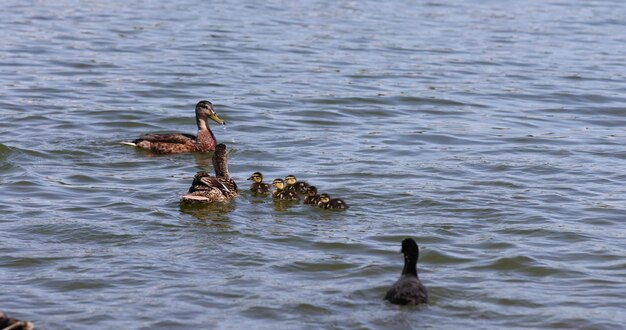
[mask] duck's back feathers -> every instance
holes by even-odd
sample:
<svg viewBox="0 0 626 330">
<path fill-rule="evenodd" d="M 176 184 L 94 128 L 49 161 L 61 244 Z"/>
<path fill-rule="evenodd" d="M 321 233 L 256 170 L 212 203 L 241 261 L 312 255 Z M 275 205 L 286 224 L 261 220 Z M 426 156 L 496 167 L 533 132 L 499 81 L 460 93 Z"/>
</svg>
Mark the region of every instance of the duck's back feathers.
<svg viewBox="0 0 626 330">
<path fill-rule="evenodd" d="M 238 195 L 238 188 L 236 182 L 228 176 L 228 156 L 225 144 L 217 144 L 212 160 L 216 174 L 216 176 L 210 176 L 207 172 L 203 171 L 197 173 L 187 194 L 182 197 L 182 202 L 189 202 L 194 203 L 199 202 L 203 203 L 222 202 L 232 199 Z"/>
<path fill-rule="evenodd" d="M 404 305 L 416 305 L 429 302 L 427 289 L 418 278 L 410 275 L 401 278 L 389 289 L 385 297 L 386 300 L 393 304 Z"/>
<path fill-rule="evenodd" d="M 238 195 L 238 187 L 234 180 L 229 178 L 210 176 L 205 172 L 198 172 L 195 176 L 188 193 L 183 196 L 182 200 L 186 202 L 221 202 L 226 201 L 235 197 Z"/>
<path fill-rule="evenodd" d="M 146 134 L 131 142 L 135 146 L 155 152 L 162 153 L 175 153 L 195 151 L 195 146 L 196 136 L 189 134 L 178 133 L 174 134 Z"/>
<path fill-rule="evenodd" d="M 255 182 L 251 184 L 250 190 L 255 194 L 261 195 L 265 195 L 269 193 L 270 191 L 270 185 L 266 183 L 260 182 Z"/>
<path fill-rule="evenodd" d="M 277 200 L 296 201 L 300 199 L 298 195 L 295 191 L 289 191 L 286 189 L 282 189 L 284 190 L 275 190 L 272 195 L 273 198 Z"/>
<path fill-rule="evenodd" d="M 336 198 L 338 199 L 331 199 L 325 208 L 330 209 L 340 210 L 349 208 L 349 207 L 342 199 Z"/>
</svg>

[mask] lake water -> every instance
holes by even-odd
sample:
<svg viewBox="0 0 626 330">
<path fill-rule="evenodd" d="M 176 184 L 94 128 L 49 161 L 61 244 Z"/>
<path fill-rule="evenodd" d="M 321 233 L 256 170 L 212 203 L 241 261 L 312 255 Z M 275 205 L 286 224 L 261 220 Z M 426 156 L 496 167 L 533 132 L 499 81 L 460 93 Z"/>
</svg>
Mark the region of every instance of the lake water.
<svg viewBox="0 0 626 330">
<path fill-rule="evenodd" d="M 0 309 L 15 317 L 32 320 L 42 329 L 367 329 L 565 328 L 612 329 L 626 325 L 626 68 L 626 3 L 617 0 L 595 1 L 256 1 L 21 1 L 3 1 L 0 28 Z M 181 208 L 178 202 L 197 170 L 211 170 L 211 154 L 154 155 L 118 144 L 146 132 L 173 131 L 195 133 L 194 104 L 203 99 L 211 100 L 228 128 L 211 126 L 218 140 L 230 148 L 230 172 L 242 188 L 242 195 L 231 204 L 201 208 Z M 284 207 L 248 194 L 246 177 L 261 170 L 267 181 L 293 173 L 352 206 L 345 212 L 324 211 L 300 204 Z M 381 300 L 402 269 L 401 239 L 412 236 L 422 248 L 418 270 L 433 299 L 428 306 L 402 309 Z"/>
</svg>

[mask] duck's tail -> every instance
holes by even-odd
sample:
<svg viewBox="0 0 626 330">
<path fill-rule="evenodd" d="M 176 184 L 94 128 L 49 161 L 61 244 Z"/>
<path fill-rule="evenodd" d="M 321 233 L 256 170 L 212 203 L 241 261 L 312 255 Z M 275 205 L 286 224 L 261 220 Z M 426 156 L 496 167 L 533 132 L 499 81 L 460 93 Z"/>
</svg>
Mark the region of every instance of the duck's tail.
<svg viewBox="0 0 626 330">
<path fill-rule="evenodd" d="M 123 141 L 121 142 L 120 143 L 120 144 L 130 146 L 136 147 L 137 145 L 136 143 Z"/>
</svg>

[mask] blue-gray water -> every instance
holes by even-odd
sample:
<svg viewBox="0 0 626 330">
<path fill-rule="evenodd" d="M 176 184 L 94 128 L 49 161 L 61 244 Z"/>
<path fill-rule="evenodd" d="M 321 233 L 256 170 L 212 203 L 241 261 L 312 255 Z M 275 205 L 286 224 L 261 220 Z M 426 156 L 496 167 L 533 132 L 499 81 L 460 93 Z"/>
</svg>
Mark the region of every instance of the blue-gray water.
<svg viewBox="0 0 626 330">
<path fill-rule="evenodd" d="M 626 47 L 626 4 L 621 1 L 281 1 L 248 2 L 160 1 L 8 1 L 0 4 L 0 309 L 15 317 L 32 320 L 42 329 L 154 329 L 483 328 L 618 328 L 626 324 L 626 185 Z M 259 169 L 269 180 L 292 173 L 352 205 L 347 212 L 322 211 L 302 204 L 284 209 L 244 192 L 232 205 L 184 210 L 177 204 L 197 170 L 211 170 L 210 154 L 152 155 L 118 144 L 147 132 L 175 130 L 195 134 L 193 107 L 200 99 L 211 99 L 228 129 L 212 126 L 217 138 L 231 149 L 230 172 L 245 189 L 249 174 Z M 432 297 L 430 306 L 399 309 L 380 300 L 401 271 L 400 240 L 413 236 L 422 248 L 418 270 Z"/>
</svg>

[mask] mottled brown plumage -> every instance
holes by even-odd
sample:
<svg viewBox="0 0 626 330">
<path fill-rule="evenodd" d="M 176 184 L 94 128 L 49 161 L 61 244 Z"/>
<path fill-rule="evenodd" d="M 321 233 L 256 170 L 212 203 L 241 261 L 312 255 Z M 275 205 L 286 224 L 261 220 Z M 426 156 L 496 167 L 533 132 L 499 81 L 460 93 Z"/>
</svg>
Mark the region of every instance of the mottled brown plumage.
<svg viewBox="0 0 626 330">
<path fill-rule="evenodd" d="M 404 255 L 404 267 L 402 271 L 400 279 L 390 287 L 384 299 L 393 304 L 404 305 L 415 305 L 424 303 L 428 303 L 429 299 L 428 293 L 426 288 L 419 279 L 416 267 L 419 255 L 419 247 L 413 239 L 409 238 L 402 241 L 402 247 L 401 251 Z"/>
<path fill-rule="evenodd" d="M 146 134 L 131 142 L 122 142 L 122 144 L 134 146 L 152 151 L 158 153 L 169 154 L 173 153 L 194 152 L 204 152 L 214 150 L 217 142 L 214 135 L 210 129 L 208 123 L 208 118 L 224 126 L 225 122 L 218 117 L 215 112 L 210 101 L 199 101 L 195 108 L 198 131 L 196 135 L 180 133 L 168 134 Z"/>
<path fill-rule="evenodd" d="M 0 311 L 0 329 L 5 330 L 34 330 L 34 324 L 28 321 L 22 321 L 8 317 L 6 313 Z"/>
<path fill-rule="evenodd" d="M 211 176 L 206 172 L 202 171 L 197 173 L 187 194 L 182 197 L 182 202 L 191 203 L 204 203 L 223 202 L 234 198 L 239 195 L 237 185 L 234 180 L 229 177 L 227 161 L 228 157 L 225 144 L 218 144 L 215 149 L 215 153 L 212 160 L 215 171 L 215 176 Z"/>
</svg>

